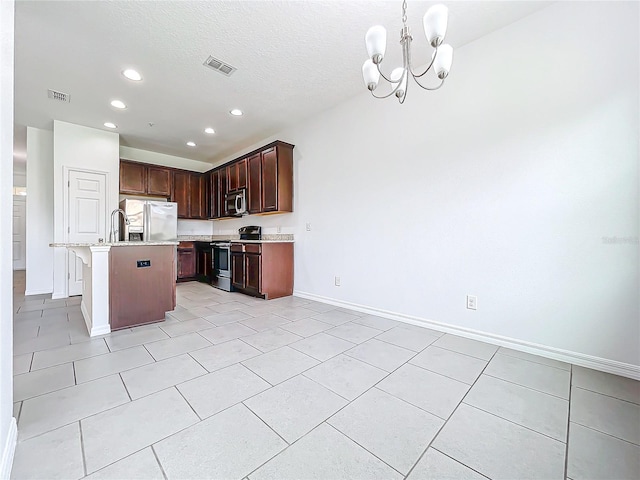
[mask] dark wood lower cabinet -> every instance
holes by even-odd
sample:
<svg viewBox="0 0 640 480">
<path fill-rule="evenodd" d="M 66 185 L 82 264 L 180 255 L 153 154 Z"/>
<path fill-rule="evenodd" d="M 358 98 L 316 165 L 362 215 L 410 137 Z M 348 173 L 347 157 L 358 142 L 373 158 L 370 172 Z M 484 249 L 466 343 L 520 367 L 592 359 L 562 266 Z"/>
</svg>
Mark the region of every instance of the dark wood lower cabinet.
<svg viewBox="0 0 640 480">
<path fill-rule="evenodd" d="M 211 283 L 212 277 L 212 249 L 209 243 L 196 243 L 196 280 L 204 282 Z"/>
<path fill-rule="evenodd" d="M 241 244 L 232 244 L 232 285 L 239 291 L 251 295 L 269 299 L 292 295 L 293 291 L 293 243 L 279 243 Z"/>
<path fill-rule="evenodd" d="M 178 281 L 184 281 L 193 279 L 196 274 L 196 250 L 193 242 L 180 242 L 180 243 L 177 249 L 177 277 Z"/>
<path fill-rule="evenodd" d="M 245 255 L 240 249 L 240 253 L 232 252 L 231 260 L 232 262 L 232 286 L 237 289 L 241 290 L 245 288 Z"/>
<path fill-rule="evenodd" d="M 255 295 L 259 295 L 261 291 L 261 278 L 262 274 L 261 267 L 261 254 L 245 254 L 245 289 Z"/>
</svg>

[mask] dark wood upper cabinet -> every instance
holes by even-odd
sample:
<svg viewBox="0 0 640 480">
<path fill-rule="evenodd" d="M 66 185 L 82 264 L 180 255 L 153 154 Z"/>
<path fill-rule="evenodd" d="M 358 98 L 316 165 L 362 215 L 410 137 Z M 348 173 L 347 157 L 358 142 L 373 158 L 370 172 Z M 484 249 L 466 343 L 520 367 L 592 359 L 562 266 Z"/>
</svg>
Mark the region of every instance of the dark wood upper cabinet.
<svg viewBox="0 0 640 480">
<path fill-rule="evenodd" d="M 262 173 L 261 177 L 262 181 L 262 212 L 289 212 L 293 211 L 293 150 L 294 146 L 283 142 L 275 142 L 275 144 L 266 149 L 262 153 Z"/>
<path fill-rule="evenodd" d="M 247 186 L 247 160 L 243 158 L 243 159 L 236 161 L 227 167 L 227 171 L 229 187 L 229 191 L 232 191 L 248 187 Z"/>
<path fill-rule="evenodd" d="M 196 173 L 190 174 L 189 195 L 190 199 L 189 204 L 190 208 L 189 213 L 189 218 L 198 219 L 207 219 L 207 209 L 206 192 L 207 194 L 206 180 L 204 175 Z"/>
<path fill-rule="evenodd" d="M 145 195 L 147 192 L 147 166 L 143 164 L 123 161 L 120 161 L 120 193 Z"/>
<path fill-rule="evenodd" d="M 262 152 L 262 212 L 278 211 L 278 160 L 275 146 Z"/>
<path fill-rule="evenodd" d="M 120 193 L 125 194 L 145 195 L 163 197 L 170 197 L 172 193 L 172 168 L 121 160 L 120 163 Z"/>
<path fill-rule="evenodd" d="M 209 173 L 209 200 L 210 198 L 209 214 L 210 218 L 220 218 L 220 205 L 218 197 L 218 185 L 219 171 L 215 170 Z"/>
<path fill-rule="evenodd" d="M 208 218 L 207 197 L 207 175 L 195 172 L 183 171 L 174 171 L 173 176 L 173 190 L 171 200 L 178 203 L 178 218 L 193 219 L 204 219 Z"/>
<path fill-rule="evenodd" d="M 279 141 L 275 141 L 238 159 L 205 174 L 161 166 L 121 160 L 120 165 L 120 193 L 166 197 L 178 204 L 178 218 L 192 219 L 223 218 L 229 216 L 226 210 L 226 196 L 227 192 L 247 188 L 247 210 L 249 214 L 288 212 L 293 211 L 293 145 Z"/>
<path fill-rule="evenodd" d="M 178 206 L 178 218 L 190 218 L 190 196 L 189 191 L 191 174 L 189 172 L 175 171 L 173 175 L 173 189 L 171 199 L 173 202 L 177 202 Z"/>
<path fill-rule="evenodd" d="M 218 172 L 218 190 L 219 218 L 222 218 L 228 216 L 226 209 L 226 195 L 228 192 L 228 183 L 227 168 L 221 168 Z"/>
<path fill-rule="evenodd" d="M 171 197 L 171 170 L 167 168 L 149 166 L 147 170 L 147 192 L 149 195 L 153 195 L 165 197 Z"/>
<path fill-rule="evenodd" d="M 247 184 L 248 200 L 248 213 L 253 214 L 259 213 L 262 211 L 261 174 L 262 170 L 261 165 L 261 154 L 257 153 L 247 159 L 248 169 L 248 180 Z"/>
</svg>

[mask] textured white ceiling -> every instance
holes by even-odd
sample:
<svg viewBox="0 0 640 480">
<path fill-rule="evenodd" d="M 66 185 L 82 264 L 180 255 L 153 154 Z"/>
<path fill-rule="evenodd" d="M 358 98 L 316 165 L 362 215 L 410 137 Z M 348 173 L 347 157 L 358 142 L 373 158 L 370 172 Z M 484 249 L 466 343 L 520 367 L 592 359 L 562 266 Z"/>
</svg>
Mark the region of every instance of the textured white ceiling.
<svg viewBox="0 0 640 480">
<path fill-rule="evenodd" d="M 401 1 L 320 0 L 298 1 L 144 1 L 17 1 L 15 20 L 15 124 L 51 129 L 53 118 L 101 129 L 106 121 L 117 124 L 123 145 L 205 161 L 213 162 L 355 95 L 368 95 L 361 78 L 360 68 L 366 57 L 363 34 L 374 24 L 383 24 L 388 31 L 387 69 L 400 64 L 399 32 L 401 25 Z M 465 1 L 445 2 L 450 9 L 449 28 L 446 41 L 456 48 L 547 6 L 550 2 L 527 1 Z M 436 1 L 408 1 L 408 23 L 414 33 L 415 59 L 426 59 L 429 51 L 421 27 L 423 13 Z M 239 69 L 228 78 L 201 65 L 211 54 Z M 47 88 L 71 94 L 71 104 L 60 103 L 47 99 Z M 132 83 L 121 76 L 122 69 L 134 67 L 145 77 L 142 83 Z M 115 97 L 129 105 L 125 111 L 117 111 L 108 104 Z M 242 118 L 231 117 L 227 112 L 236 106 L 246 112 Z M 217 133 L 209 137 L 202 130 L 211 125 Z M 189 139 L 199 144 L 195 149 L 184 145 Z M 455 75 L 455 55 L 451 75 Z"/>
</svg>

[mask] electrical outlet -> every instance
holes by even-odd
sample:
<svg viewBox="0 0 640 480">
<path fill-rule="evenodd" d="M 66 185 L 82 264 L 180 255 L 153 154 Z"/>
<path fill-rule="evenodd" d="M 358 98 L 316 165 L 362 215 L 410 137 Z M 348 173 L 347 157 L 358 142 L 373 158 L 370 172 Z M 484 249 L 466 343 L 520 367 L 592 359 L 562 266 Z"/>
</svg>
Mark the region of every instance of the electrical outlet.
<svg viewBox="0 0 640 480">
<path fill-rule="evenodd" d="M 306 223 L 306 231 L 311 231 L 311 223 Z"/>
<path fill-rule="evenodd" d="M 335 276 L 335 281 L 334 279 L 335 286 L 340 286 L 341 284 L 341 280 L 339 276 Z"/>
<path fill-rule="evenodd" d="M 473 310 L 477 310 L 477 296 L 470 295 L 466 295 L 466 308 L 469 309 Z"/>
</svg>

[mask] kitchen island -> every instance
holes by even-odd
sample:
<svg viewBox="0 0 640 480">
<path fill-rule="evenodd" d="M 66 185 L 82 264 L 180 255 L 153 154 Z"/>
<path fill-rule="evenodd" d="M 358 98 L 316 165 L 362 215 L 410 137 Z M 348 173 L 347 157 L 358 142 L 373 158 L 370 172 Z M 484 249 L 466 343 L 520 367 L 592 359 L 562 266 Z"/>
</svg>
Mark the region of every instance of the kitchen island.
<svg viewBox="0 0 640 480">
<path fill-rule="evenodd" d="M 105 335 L 111 331 L 164 320 L 165 312 L 175 309 L 175 253 L 177 242 L 123 242 L 112 243 L 51 243 L 50 247 L 62 247 L 73 251 L 83 261 L 83 279 L 81 309 L 90 336 Z"/>
</svg>

